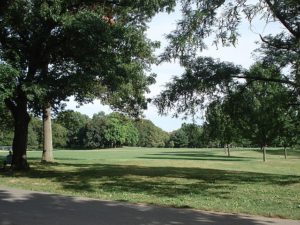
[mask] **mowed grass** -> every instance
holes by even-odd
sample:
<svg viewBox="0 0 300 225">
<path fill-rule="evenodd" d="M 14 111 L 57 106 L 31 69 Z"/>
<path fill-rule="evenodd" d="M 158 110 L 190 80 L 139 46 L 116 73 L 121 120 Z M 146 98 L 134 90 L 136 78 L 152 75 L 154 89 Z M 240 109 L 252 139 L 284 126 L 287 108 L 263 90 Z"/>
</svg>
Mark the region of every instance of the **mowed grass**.
<svg viewBox="0 0 300 225">
<path fill-rule="evenodd" d="M 186 207 L 198 209 L 236 213 L 243 213 L 285 218 L 300 219 L 300 151 L 290 151 L 288 159 L 284 159 L 281 149 L 268 150 L 267 162 L 263 164 L 261 152 L 256 150 L 233 150 L 229 159 L 222 149 L 158 149 L 136 148 L 123 148 L 121 149 L 86 151 L 66 151 L 62 150 L 53 152 L 57 161 L 53 164 L 45 165 L 40 164 L 41 152 L 27 152 L 32 169 L 28 172 L 12 172 L 8 171 L 0 173 L 0 181 L 2 186 L 11 187 L 55 193 L 96 198 L 110 200 L 125 201 L 137 203 L 144 203 L 176 207 Z M 0 158 L 2 159 L 8 152 L 0 152 Z"/>
</svg>

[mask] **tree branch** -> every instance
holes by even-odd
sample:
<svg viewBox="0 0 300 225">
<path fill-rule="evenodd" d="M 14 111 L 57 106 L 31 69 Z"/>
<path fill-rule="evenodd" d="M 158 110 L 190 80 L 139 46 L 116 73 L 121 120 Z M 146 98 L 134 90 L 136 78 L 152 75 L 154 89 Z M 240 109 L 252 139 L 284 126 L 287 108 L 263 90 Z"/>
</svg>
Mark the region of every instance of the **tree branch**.
<svg viewBox="0 0 300 225">
<path fill-rule="evenodd" d="M 298 39 L 300 38 L 300 36 L 299 32 L 298 32 L 294 30 L 293 29 L 288 23 L 285 19 L 271 2 L 270 0 L 265 0 L 265 1 L 269 7 L 272 12 L 273 12 L 275 16 L 287 29 L 292 35 Z"/>
<path fill-rule="evenodd" d="M 248 79 L 251 80 L 263 81 L 279 83 L 286 84 L 290 85 L 294 87 L 299 87 L 299 85 L 295 82 L 288 80 L 286 80 L 271 78 L 258 77 L 252 76 L 253 77 L 245 76 L 233 75 L 232 78 Z"/>
<path fill-rule="evenodd" d="M 264 38 L 264 37 L 261 36 L 263 35 L 259 35 L 262 42 L 268 45 L 277 49 L 283 49 L 289 51 L 295 51 L 295 49 L 294 49 L 290 46 L 286 44 L 286 45 L 281 44 L 283 45 L 276 44 L 272 43 Z"/>
</svg>

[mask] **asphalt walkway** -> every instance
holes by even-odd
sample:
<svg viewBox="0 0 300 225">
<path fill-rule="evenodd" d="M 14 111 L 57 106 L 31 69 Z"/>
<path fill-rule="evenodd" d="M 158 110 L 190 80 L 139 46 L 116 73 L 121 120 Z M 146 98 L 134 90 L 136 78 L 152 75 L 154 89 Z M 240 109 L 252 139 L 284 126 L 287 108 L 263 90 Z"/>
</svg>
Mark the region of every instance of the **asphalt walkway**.
<svg viewBox="0 0 300 225">
<path fill-rule="evenodd" d="M 285 220 L 273 218 L 268 218 L 253 216 L 218 213 L 184 209 L 178 209 L 150 206 L 108 201 L 102 201 L 91 199 L 70 197 L 44 193 L 2 188 L 0 186 L 0 225 L 208 225 L 287 225 L 300 225 L 300 221 L 290 220 Z"/>
</svg>

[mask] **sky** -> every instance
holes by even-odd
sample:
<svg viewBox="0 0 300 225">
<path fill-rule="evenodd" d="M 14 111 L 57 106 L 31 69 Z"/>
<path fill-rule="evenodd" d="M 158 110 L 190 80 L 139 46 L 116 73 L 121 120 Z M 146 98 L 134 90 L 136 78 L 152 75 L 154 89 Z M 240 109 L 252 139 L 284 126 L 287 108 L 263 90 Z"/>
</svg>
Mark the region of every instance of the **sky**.
<svg viewBox="0 0 300 225">
<path fill-rule="evenodd" d="M 274 30 L 278 30 L 278 24 L 265 25 L 258 20 L 251 25 L 251 26 L 246 22 L 240 26 L 240 31 L 241 37 L 239 38 L 237 46 L 233 47 L 224 47 L 218 46 L 218 50 L 215 46 L 209 46 L 209 48 L 200 53 L 203 56 L 209 56 L 214 58 L 218 58 L 223 61 L 233 62 L 238 65 L 248 68 L 254 63 L 254 58 L 252 54 L 253 50 L 259 47 L 256 43 L 259 39 L 259 34 L 264 34 L 273 33 Z M 170 15 L 166 13 L 161 13 L 155 16 L 150 23 L 147 33 L 148 38 L 154 41 L 161 41 L 161 48 L 156 51 L 157 56 L 162 52 L 167 43 L 167 42 L 164 36 L 176 28 L 176 22 L 180 17 L 180 13 L 177 11 Z M 146 96 L 153 97 L 159 94 L 161 90 L 163 90 L 165 84 L 170 81 L 173 76 L 180 76 L 184 70 L 178 63 L 174 62 L 170 63 L 163 63 L 159 65 L 152 65 L 152 72 L 157 74 L 156 83 L 150 87 L 151 92 Z M 157 110 L 154 106 L 150 104 L 145 112 L 144 111 L 145 118 L 150 120 L 157 126 L 169 132 L 180 128 L 182 123 L 192 123 L 191 119 L 184 120 L 181 118 L 173 118 L 172 115 L 164 116 L 159 116 Z M 92 103 L 78 107 L 76 101 L 75 103 L 71 97 L 66 108 L 78 111 L 91 117 L 92 115 L 101 111 L 108 113 L 112 112 L 108 106 L 101 105 L 99 100 L 96 100 Z M 200 117 L 196 122 L 197 124 L 201 124 L 203 121 Z"/>
</svg>

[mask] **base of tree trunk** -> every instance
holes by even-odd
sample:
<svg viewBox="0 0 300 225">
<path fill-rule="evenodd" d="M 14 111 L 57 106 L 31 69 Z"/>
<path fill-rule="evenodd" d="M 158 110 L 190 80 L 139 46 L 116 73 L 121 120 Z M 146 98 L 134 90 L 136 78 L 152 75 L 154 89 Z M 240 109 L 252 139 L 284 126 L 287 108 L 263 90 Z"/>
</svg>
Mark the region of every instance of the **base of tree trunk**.
<svg viewBox="0 0 300 225">
<path fill-rule="evenodd" d="M 41 160 L 41 164 L 54 164 L 55 163 L 54 160 L 50 161 L 45 160 Z"/>
<path fill-rule="evenodd" d="M 11 167 L 12 170 L 17 171 L 28 171 L 30 169 L 29 162 L 28 164 L 27 160 L 25 160 L 23 161 L 17 165 L 14 165 L 14 163 Z"/>
</svg>

